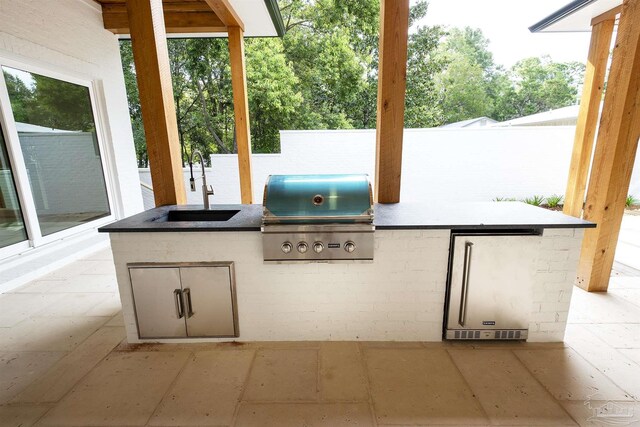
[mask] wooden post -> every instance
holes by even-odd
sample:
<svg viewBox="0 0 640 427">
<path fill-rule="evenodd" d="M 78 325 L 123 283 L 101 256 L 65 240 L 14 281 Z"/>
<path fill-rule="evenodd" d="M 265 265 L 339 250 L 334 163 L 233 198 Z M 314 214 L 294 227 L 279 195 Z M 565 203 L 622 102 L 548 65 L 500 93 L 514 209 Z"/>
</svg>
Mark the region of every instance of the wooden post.
<svg viewBox="0 0 640 427">
<path fill-rule="evenodd" d="M 406 80 L 407 48 L 409 12 L 409 0 L 381 0 L 378 83 L 376 148 L 376 169 L 375 184 L 376 200 L 381 203 L 396 203 L 400 201 L 402 153 Z"/>
<path fill-rule="evenodd" d="M 611 19 L 600 21 L 593 26 L 583 89 L 577 123 L 573 149 L 563 211 L 565 214 L 580 218 L 582 214 L 585 193 L 589 170 L 591 165 L 593 146 L 603 91 L 608 57 L 615 20 L 615 15 Z"/>
<path fill-rule="evenodd" d="M 228 35 L 234 105 L 235 125 L 241 193 L 241 200 L 243 204 L 249 204 L 253 203 L 252 190 L 251 153 L 251 143 L 246 73 L 244 47 L 243 30 L 239 27 L 228 27 Z"/>
<path fill-rule="evenodd" d="M 170 71 L 162 4 L 162 0 L 127 0 L 127 10 L 142 114 L 156 206 L 179 204 L 186 204 L 186 199 L 177 124 Z"/>
<path fill-rule="evenodd" d="M 607 290 L 614 257 L 634 160 L 640 135 L 640 24 L 640 0 L 625 0 L 623 4 L 604 103 L 584 213 L 584 219 L 597 223 L 597 228 L 586 230 L 578 270 L 578 285 L 589 291 L 603 291 Z"/>
</svg>

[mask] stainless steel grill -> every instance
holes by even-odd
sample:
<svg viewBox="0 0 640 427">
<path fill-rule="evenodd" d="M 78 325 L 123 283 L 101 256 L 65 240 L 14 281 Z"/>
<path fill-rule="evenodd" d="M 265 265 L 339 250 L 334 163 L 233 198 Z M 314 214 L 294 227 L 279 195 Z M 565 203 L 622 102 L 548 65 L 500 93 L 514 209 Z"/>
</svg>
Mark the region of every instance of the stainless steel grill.
<svg viewBox="0 0 640 427">
<path fill-rule="evenodd" d="M 262 228 L 263 244 L 264 261 L 320 261 L 343 260 L 373 260 L 373 212 L 371 186 L 367 175 L 270 175 L 264 189 Z"/>
</svg>

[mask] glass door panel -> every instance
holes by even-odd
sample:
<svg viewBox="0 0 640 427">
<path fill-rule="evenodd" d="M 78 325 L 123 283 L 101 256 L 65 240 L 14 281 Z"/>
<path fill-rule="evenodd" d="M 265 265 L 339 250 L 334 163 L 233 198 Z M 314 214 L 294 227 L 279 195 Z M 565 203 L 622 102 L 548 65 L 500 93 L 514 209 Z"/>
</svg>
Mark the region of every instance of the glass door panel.
<svg viewBox="0 0 640 427">
<path fill-rule="evenodd" d="M 0 248 L 4 247 L 27 240 L 27 236 L 17 193 L 4 138 L 2 128 L 0 128 Z"/>
<path fill-rule="evenodd" d="M 98 145 L 89 91 L 88 87 L 8 67 L 3 67 L 4 75 L 18 135 L 41 232 L 44 236 L 110 215 L 110 211 L 100 151 Z"/>
</svg>

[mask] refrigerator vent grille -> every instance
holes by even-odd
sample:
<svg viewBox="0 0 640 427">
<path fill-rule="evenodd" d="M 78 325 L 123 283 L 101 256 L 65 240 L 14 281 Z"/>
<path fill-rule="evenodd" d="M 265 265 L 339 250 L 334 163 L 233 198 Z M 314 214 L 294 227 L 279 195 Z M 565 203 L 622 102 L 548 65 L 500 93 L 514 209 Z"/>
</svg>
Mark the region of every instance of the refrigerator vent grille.
<svg viewBox="0 0 640 427">
<path fill-rule="evenodd" d="M 520 330 L 497 330 L 493 331 L 481 330 L 455 330 L 453 337 L 447 334 L 448 339 L 454 338 L 455 339 L 466 340 L 485 339 L 508 340 L 517 340 L 526 339 L 526 332 L 525 334 Z"/>
</svg>

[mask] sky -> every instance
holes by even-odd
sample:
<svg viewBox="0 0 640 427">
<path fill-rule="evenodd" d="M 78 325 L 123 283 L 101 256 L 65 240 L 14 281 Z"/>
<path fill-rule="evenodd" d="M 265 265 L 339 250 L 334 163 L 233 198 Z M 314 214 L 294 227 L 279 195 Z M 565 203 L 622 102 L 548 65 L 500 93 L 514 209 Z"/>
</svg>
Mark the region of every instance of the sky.
<svg viewBox="0 0 640 427">
<path fill-rule="evenodd" d="M 452 27 L 463 27 L 468 26 L 481 29 L 484 35 L 490 40 L 489 49 L 493 54 L 495 63 L 510 67 L 521 59 L 533 56 L 549 55 L 553 60 L 558 62 L 573 61 L 586 62 L 590 33 L 531 33 L 527 28 L 571 2 L 569 0 L 429 0 L 428 13 L 418 24 L 422 25 L 444 25 Z"/>
</svg>

